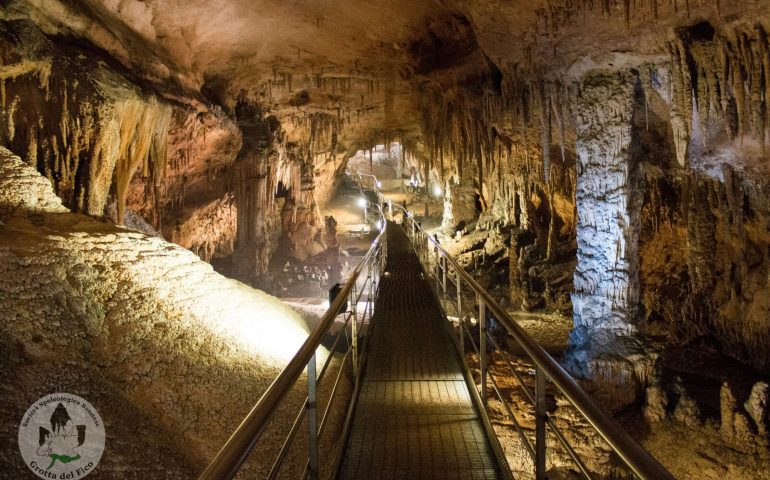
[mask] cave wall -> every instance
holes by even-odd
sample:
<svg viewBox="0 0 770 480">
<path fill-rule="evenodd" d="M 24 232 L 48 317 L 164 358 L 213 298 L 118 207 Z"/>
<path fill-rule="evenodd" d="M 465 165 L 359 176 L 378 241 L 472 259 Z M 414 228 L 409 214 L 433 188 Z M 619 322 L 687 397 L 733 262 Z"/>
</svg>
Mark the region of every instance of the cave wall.
<svg viewBox="0 0 770 480">
<path fill-rule="evenodd" d="M 108 451 L 98 468 L 103 478 L 123 478 L 126 465 L 132 465 L 132 474 L 163 475 L 169 478 L 189 478 L 204 467 L 305 340 L 308 330 L 300 315 L 275 298 L 215 273 L 212 267 L 187 250 L 154 237 L 69 212 L 42 176 L 10 151 L 0 147 L 0 176 L 3 180 L 0 201 L 0 347 L 0 363 L 6 373 L 2 412 L 4 418 L 21 418 L 26 407 L 44 391 L 67 390 L 91 399 L 107 421 Z M 288 409 L 278 414 L 266 433 L 267 439 L 288 426 L 303 397 L 299 390 L 287 398 Z M 258 447 L 266 456 L 252 456 L 245 469 L 256 476 L 265 476 L 279 445 L 268 442 Z M 27 475 L 24 462 L 10 461 L 3 464 L 14 479 Z M 13 445 L 17 434 L 15 428 L 0 429 L 3 444 Z M 162 456 L 146 455 L 150 449 Z"/>
<path fill-rule="evenodd" d="M 766 201 L 768 86 L 767 12 L 757 13 L 756 22 L 745 20 L 746 12 L 716 14 L 709 5 L 696 10 L 691 4 L 687 13 L 681 8 L 670 22 L 669 36 L 647 37 L 634 54 L 591 54 L 564 68 L 561 75 L 545 74 L 537 66 L 554 60 L 552 55 L 513 64 L 503 58 L 493 63 L 480 59 L 472 77 L 466 63 L 458 64 L 450 76 L 442 69 L 440 81 L 420 83 L 423 136 L 427 151 L 423 161 L 448 180 L 450 201 L 453 184 L 478 193 L 482 210 L 479 226 L 509 229 L 509 278 L 512 303 L 526 309 L 573 311 L 576 331 L 572 339 L 572 356 L 585 347 L 593 351 L 576 362 L 578 375 L 602 378 L 601 369 L 617 369 L 616 361 L 590 372 L 591 358 L 608 353 L 631 357 L 641 366 L 635 370 L 629 365 L 606 374 L 643 385 L 651 371 L 656 349 L 693 343 L 706 344 L 767 373 L 767 344 L 766 299 L 770 297 L 767 276 Z M 633 28 L 634 17 L 649 14 L 632 10 L 626 27 L 615 5 L 601 28 Z M 596 24 L 588 10 L 582 23 L 567 14 L 552 27 L 576 33 L 581 25 Z M 493 20 L 477 2 L 465 7 L 477 27 Z M 478 41 L 487 54 L 502 42 L 489 33 Z M 575 268 L 574 282 L 562 280 L 570 268 Z M 524 42 L 543 49 L 550 40 Z M 560 43 L 554 49 L 569 48 Z"/>
<path fill-rule="evenodd" d="M 67 39 L 52 41 L 32 22 L 23 20 L 2 22 L 2 132 L 0 142 L 24 158 L 50 180 L 66 207 L 163 237 L 195 252 L 204 260 L 226 259 L 226 272 L 249 283 L 269 286 L 268 262 L 277 253 L 303 261 L 324 250 L 319 207 L 332 197 L 349 153 L 342 143 L 344 122 L 368 124 L 363 108 L 342 118 L 339 109 L 335 115 L 322 111 L 269 113 L 263 92 L 305 98 L 289 84 L 267 81 L 231 107 L 231 114 L 218 106 L 204 103 L 192 93 L 183 102 L 132 74 L 99 49 Z M 317 79 L 320 91 L 352 88 L 342 79 Z M 365 80 L 359 88 L 374 92 L 373 83 Z"/>
<path fill-rule="evenodd" d="M 141 166 L 145 173 L 161 171 L 166 155 L 166 138 L 171 110 L 169 104 L 139 90 L 117 71 L 94 58 L 79 58 L 50 41 L 35 25 L 24 21 L 2 23 L 2 51 L 3 65 L 2 88 L 2 143 L 22 155 L 51 181 L 57 194 L 75 211 L 102 216 L 111 188 L 118 200 L 118 215 L 123 215 L 128 185 L 135 170 Z"/>
<path fill-rule="evenodd" d="M 296 25 L 296 31 L 267 27 L 250 37 L 237 21 L 214 43 L 210 34 L 222 18 L 212 18 L 199 35 L 185 23 L 200 15 L 169 16 L 170 6 L 155 2 L 134 10 L 92 1 L 78 9 L 58 1 L 10 2 L 3 19 L 3 143 L 37 167 L 71 209 L 120 221 L 147 227 L 209 259 L 228 259 L 237 278 L 257 283 L 281 254 L 306 260 L 324 248 L 318 209 L 332 196 L 348 157 L 358 150 L 399 140 L 410 163 L 403 170 L 445 187 L 447 232 L 464 223 L 501 232 L 506 240 L 510 301 L 517 307 L 576 313 L 576 325 L 605 325 L 605 331 L 653 336 L 672 346 L 702 340 L 767 372 L 767 227 L 768 54 L 767 2 L 541 2 L 457 1 L 423 2 L 409 11 L 400 0 L 374 7 L 338 0 L 334 12 L 357 11 L 357 16 L 329 15 L 319 5 L 292 23 L 294 12 L 266 2 L 282 23 Z M 592 99 L 606 122 L 589 126 L 582 114 L 596 78 L 617 78 L 627 104 Z M 623 193 L 618 197 L 604 178 L 605 169 Z M 613 168 L 596 169 L 592 159 L 601 158 Z M 271 45 L 261 56 L 249 42 Z M 586 134 L 593 128 L 604 130 L 606 139 Z M 220 6 L 232 14 L 237 1 Z"/>
</svg>

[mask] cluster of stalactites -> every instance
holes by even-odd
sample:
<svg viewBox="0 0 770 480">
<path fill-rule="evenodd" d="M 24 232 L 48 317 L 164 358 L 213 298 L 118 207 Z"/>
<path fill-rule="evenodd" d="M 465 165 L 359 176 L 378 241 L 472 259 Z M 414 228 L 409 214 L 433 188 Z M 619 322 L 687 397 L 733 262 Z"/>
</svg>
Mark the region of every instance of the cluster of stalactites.
<svg viewBox="0 0 770 480">
<path fill-rule="evenodd" d="M 393 75 L 384 75 L 374 74 L 354 69 L 347 72 L 341 72 L 331 69 L 323 70 L 299 77 L 291 73 L 283 73 L 275 69 L 272 78 L 260 84 L 257 93 L 259 98 L 264 98 L 264 109 L 269 112 L 272 107 L 281 107 L 285 102 L 297 109 L 291 116 L 301 118 L 314 115 L 313 110 L 322 110 L 322 114 L 337 116 L 338 129 L 347 124 L 359 123 L 366 114 L 385 109 L 386 116 L 391 105 L 394 89 Z M 320 104 L 316 96 L 321 98 Z M 306 105 L 312 105 L 309 109 Z"/>
<path fill-rule="evenodd" d="M 684 166 L 687 160 L 687 148 L 693 129 L 692 120 L 697 121 L 702 132 L 707 131 L 708 125 L 720 122 L 730 140 L 751 134 L 760 141 L 763 151 L 770 136 L 768 129 L 768 118 L 770 114 L 770 46 L 767 33 L 759 24 L 752 29 L 737 29 L 717 35 L 709 24 L 701 24 L 681 33 L 679 38 L 668 45 L 672 60 L 673 101 L 672 106 L 672 122 L 677 143 L 677 160 Z"/>
<path fill-rule="evenodd" d="M 469 179 L 481 186 L 486 175 L 494 171 L 501 172 L 503 164 L 521 171 L 539 185 L 547 186 L 560 180 L 552 177 L 552 161 L 558 159 L 562 165 L 566 160 L 566 133 L 569 109 L 567 88 L 559 81 L 530 81 L 512 75 L 503 79 L 500 93 L 486 92 L 481 96 L 459 93 L 449 93 L 436 89 L 424 89 L 421 93 L 422 130 L 428 153 L 424 159 L 426 171 L 432 168 L 457 179 Z M 539 138 L 540 156 L 532 156 L 519 139 L 535 133 Z M 554 136 L 559 145 L 558 158 L 553 154 Z"/>
<path fill-rule="evenodd" d="M 301 145 L 299 152 L 300 156 L 307 162 L 311 161 L 318 154 L 322 152 L 327 152 L 334 156 L 337 152 L 339 134 L 346 124 L 346 120 L 338 110 L 336 115 L 321 111 L 306 111 L 299 114 L 292 114 L 290 117 L 291 125 L 294 130 L 299 130 L 301 139 L 300 141 Z"/>
<path fill-rule="evenodd" d="M 152 97 L 143 97 L 131 91 L 126 91 L 122 98 L 99 99 L 88 82 L 59 75 L 52 76 L 53 60 L 25 60 L 0 66 L 0 102 L 4 127 L 0 133 L 0 141 L 19 152 L 25 152 L 26 161 L 38 168 L 52 183 L 56 192 L 71 209 L 101 216 L 113 184 L 117 200 L 118 222 L 122 222 L 125 211 L 126 198 L 131 178 L 141 165 L 144 177 L 156 188 L 164 173 L 167 155 L 168 133 L 172 110 L 169 105 Z M 13 84 L 7 85 L 6 80 L 14 80 Z"/>
<path fill-rule="evenodd" d="M 653 20 L 666 15 L 686 14 L 689 18 L 691 7 L 702 7 L 706 4 L 710 4 L 717 12 L 721 11 L 721 0 L 702 0 L 695 4 L 694 0 L 551 0 L 536 11 L 536 28 L 538 33 L 553 36 L 564 26 L 575 25 L 585 21 L 589 15 L 600 15 L 605 18 L 623 20 L 626 28 L 630 27 L 632 17 L 648 20 Z"/>
<path fill-rule="evenodd" d="M 172 117 L 172 108 L 167 104 L 161 103 L 153 99 L 149 102 L 133 100 L 118 105 L 117 119 L 119 117 L 119 144 L 114 176 L 115 191 L 117 199 L 117 221 L 122 223 L 125 213 L 126 199 L 130 183 L 138 167 L 142 165 L 142 174 L 152 187 L 156 201 L 156 210 L 159 197 L 158 190 L 166 169 L 169 125 Z"/>
<path fill-rule="evenodd" d="M 340 72 L 333 69 L 319 71 L 299 77 L 298 82 L 294 74 L 287 72 L 280 72 L 276 67 L 271 78 L 264 82 L 261 88 L 261 93 L 267 95 L 267 99 L 271 101 L 276 97 L 294 92 L 303 89 L 307 90 L 314 89 L 334 95 L 367 94 L 373 95 L 381 93 L 385 82 L 379 76 L 354 69 L 347 72 Z"/>
<path fill-rule="evenodd" d="M 295 210 L 301 206 L 316 208 L 314 194 L 315 184 L 314 173 L 315 163 L 320 155 L 336 155 L 337 139 L 343 123 L 338 116 L 316 111 L 289 117 L 293 131 L 292 140 L 281 126 L 266 142 L 268 146 L 247 156 L 246 161 L 241 161 L 233 176 L 233 188 L 239 203 L 239 242 L 246 244 L 264 236 L 267 231 L 277 227 L 280 216 L 276 199 L 280 196 L 286 199 L 282 206 L 291 205 Z"/>
</svg>

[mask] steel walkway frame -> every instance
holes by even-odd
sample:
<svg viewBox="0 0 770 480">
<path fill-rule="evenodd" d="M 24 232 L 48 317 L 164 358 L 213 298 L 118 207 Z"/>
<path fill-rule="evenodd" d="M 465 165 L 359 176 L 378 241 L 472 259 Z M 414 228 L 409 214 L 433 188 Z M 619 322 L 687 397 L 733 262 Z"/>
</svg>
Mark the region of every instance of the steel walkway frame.
<svg viewBox="0 0 770 480">
<path fill-rule="evenodd" d="M 573 460 L 577 471 L 590 480 L 593 476 L 551 418 L 546 408 L 545 391 L 547 381 L 570 403 L 601 436 L 636 477 L 645 480 L 665 480 L 674 478 L 650 454 L 597 405 L 572 377 L 510 317 L 507 313 L 439 244 L 437 240 L 426 233 L 411 213 L 387 201 L 387 210 L 391 220 L 400 215 L 407 236 L 419 259 L 423 277 L 434 283 L 433 299 L 444 308 L 454 308 L 458 324 L 453 330 L 445 310 L 440 313 L 454 345 L 471 396 L 486 434 L 488 443 L 499 466 L 493 477 L 510 478 L 510 473 L 491 425 L 486 415 L 488 394 L 490 390 L 500 399 L 522 442 L 533 461 L 535 478 L 546 479 L 547 435 L 548 429 Z M 363 201 L 373 223 L 377 218 L 383 228 L 364 258 L 352 273 L 324 316 L 297 353 L 262 396 L 200 476 L 201 480 L 231 479 L 235 476 L 253 449 L 276 410 L 306 369 L 308 395 L 302 409 L 297 415 L 267 478 L 275 478 L 305 416 L 309 435 L 307 461 L 302 478 L 319 479 L 319 440 L 323 434 L 344 368 L 350 368 L 354 386 L 343 429 L 344 434 L 338 439 L 333 471 L 344 475 L 348 466 L 342 463 L 343 446 L 355 440 L 354 414 L 359 396 L 366 401 L 372 394 L 376 400 L 379 389 L 366 386 L 362 376 L 367 359 L 374 307 L 389 251 L 384 235 L 396 226 L 386 224 L 383 208 L 385 202 L 375 176 L 358 174 L 353 176 L 358 182 L 363 195 L 365 189 L 376 195 L 377 202 Z M 487 324 L 490 317 L 502 325 L 535 366 L 535 387 L 533 392 L 509 362 L 511 375 L 518 380 L 535 412 L 536 425 L 534 443 L 521 428 L 488 367 L 488 348 L 500 350 L 494 338 L 488 334 Z M 346 348 L 342 356 L 342 364 L 331 387 L 331 394 L 319 422 L 316 385 L 324 379 L 333 355 L 329 357 L 317 373 L 316 352 L 338 315 L 344 315 L 344 326 L 335 337 L 331 352 L 340 345 L 344 334 Z M 464 355 L 470 346 L 479 357 L 481 387 L 476 388 Z M 395 469 L 389 478 L 409 478 L 408 471 L 401 477 Z M 477 339 L 472 333 L 472 327 L 478 327 Z M 421 446 L 418 421 L 417 443 Z M 365 307 L 357 311 L 363 298 Z M 407 438 L 410 433 L 407 418 Z"/>
</svg>

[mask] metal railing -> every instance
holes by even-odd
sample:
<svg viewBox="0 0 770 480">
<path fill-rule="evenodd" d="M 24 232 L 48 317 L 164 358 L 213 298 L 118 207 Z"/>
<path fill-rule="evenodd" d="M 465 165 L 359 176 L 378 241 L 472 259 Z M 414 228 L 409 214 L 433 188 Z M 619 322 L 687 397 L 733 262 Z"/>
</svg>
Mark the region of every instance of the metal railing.
<svg viewBox="0 0 770 480">
<path fill-rule="evenodd" d="M 662 480 L 674 478 L 664 468 L 597 405 L 575 380 L 518 325 L 496 301 L 441 247 L 436 239 L 425 232 L 411 213 L 396 205 L 403 216 L 405 229 L 426 272 L 433 274 L 436 295 L 449 323 L 446 309 L 451 306 L 458 320 L 458 331 L 450 327 L 468 377 L 471 373 L 465 358 L 466 339 L 479 358 L 480 388 L 472 395 L 482 409 L 488 408 L 488 381 L 534 463 L 536 479 L 546 479 L 546 433 L 548 428 L 586 479 L 593 476 L 546 409 L 546 382 L 550 381 L 598 433 L 636 476 L 644 480 Z M 378 205 L 367 201 L 365 208 L 372 208 L 380 215 L 382 230 L 359 265 L 355 269 L 321 321 L 286 367 L 267 390 L 199 478 L 203 480 L 229 479 L 234 477 L 254 447 L 277 408 L 307 367 L 308 375 L 308 394 L 303 407 L 298 413 L 267 478 L 275 478 L 304 419 L 307 415 L 309 435 L 307 463 L 302 477 L 319 478 L 318 444 L 327 422 L 342 371 L 348 359 L 353 372 L 354 388 L 339 441 L 345 442 L 351 424 L 365 358 L 375 297 L 387 254 L 387 245 L 384 240 L 385 224 L 381 207 L 384 201 L 375 176 L 372 189 L 363 180 L 368 174 L 354 174 L 362 193 L 364 189 L 377 191 Z M 535 412 L 535 440 L 533 444 L 516 418 L 489 367 L 488 350 L 490 346 L 501 353 L 510 372 L 520 385 Z M 520 346 L 535 366 L 535 387 L 533 392 L 489 332 L 488 318 L 494 318 Z M 319 424 L 317 414 L 317 387 L 326 372 L 343 333 L 350 339 Z M 316 351 L 338 315 L 346 314 L 343 327 L 336 336 L 325 364 L 316 376 Z M 359 318 L 357 306 L 366 291 L 366 305 Z M 343 449 L 339 450 L 332 473 L 338 470 Z M 474 321 L 479 330 L 477 342 L 470 328 Z M 392 220 L 394 205 L 388 200 L 389 215 Z M 343 312 L 348 301 L 352 309 Z M 358 334 L 369 323 L 363 335 Z"/>
<path fill-rule="evenodd" d="M 547 428 L 551 431 L 584 478 L 593 479 L 591 473 L 546 409 L 546 382 L 550 381 L 596 431 L 634 474 L 644 480 L 658 480 L 673 479 L 672 475 L 616 422 L 602 410 L 577 382 L 533 339 L 508 314 L 464 269 L 456 260 L 443 249 L 436 238 L 426 233 L 411 213 L 396 205 L 406 220 L 405 228 L 426 272 L 432 274 L 437 297 L 444 310 L 447 321 L 446 309 L 450 306 L 459 322 L 455 336 L 456 344 L 464 358 L 467 339 L 479 359 L 480 383 L 479 394 L 483 408 L 487 409 L 488 381 L 535 465 L 535 477 L 539 480 L 546 480 Z M 489 367 L 489 346 L 499 352 L 504 359 L 508 370 L 518 383 L 535 411 L 535 440 L 533 445 L 513 413 L 510 403 L 506 399 Z M 503 326 L 508 334 L 525 353 L 535 367 L 535 387 L 533 392 L 489 331 L 490 317 Z M 469 328 L 474 323 L 479 327 L 478 344 Z"/>
<path fill-rule="evenodd" d="M 437 239 L 426 233 L 411 212 L 396 204 L 394 209 L 402 214 L 403 224 L 427 275 L 432 275 L 436 294 L 448 323 L 447 307 L 451 308 L 458 321 L 457 330 L 450 321 L 450 331 L 463 360 L 464 368 L 469 369 L 466 360 L 466 340 L 479 359 L 480 385 L 474 397 L 480 401 L 479 408 L 488 409 L 488 382 L 535 465 L 536 480 L 546 480 L 547 434 L 548 428 L 584 478 L 591 480 L 593 475 L 567 439 L 546 408 L 546 383 L 550 381 L 607 443 L 635 476 L 644 480 L 660 480 L 673 479 L 672 475 L 615 421 L 601 409 L 584 389 L 533 339 L 508 314 L 465 270 L 439 243 Z M 505 398 L 489 365 L 488 351 L 490 347 L 501 354 L 510 373 L 520 386 L 535 412 L 534 444 L 528 437 L 514 414 L 509 401 Z M 535 386 L 534 391 L 528 387 L 521 373 L 516 370 L 507 354 L 489 332 L 489 318 L 502 325 L 534 365 Z M 371 176 L 380 204 L 384 203 L 377 179 L 373 175 L 357 174 L 361 178 Z M 475 323 L 479 330 L 477 342 L 469 327 Z M 394 204 L 388 200 L 389 217 L 393 220 Z"/>
<path fill-rule="evenodd" d="M 251 453 L 279 406 L 293 388 L 303 370 L 307 370 L 307 396 L 303 405 L 297 414 L 267 477 L 271 479 L 276 477 L 301 427 L 303 418 L 307 416 L 308 440 L 308 455 L 302 478 L 319 479 L 319 443 L 330 418 L 330 414 L 344 370 L 350 367 L 354 384 L 352 395 L 347 407 L 343 433 L 337 440 L 338 445 L 345 441 L 350 427 L 363 369 L 374 307 L 374 300 L 378 289 L 380 276 L 384 270 L 387 252 L 384 217 L 379 206 L 368 205 L 382 220 L 382 229 L 365 256 L 352 273 L 329 307 L 319 323 L 284 369 L 268 388 L 211 462 L 199 476 L 199 480 L 220 480 L 233 478 Z M 339 363 L 339 368 L 319 423 L 318 410 L 318 387 L 327 373 L 343 336 L 348 344 Z M 317 373 L 316 353 L 340 313 L 345 315 L 343 326 L 335 336 L 327 358 Z M 344 448 L 339 448 L 331 471 L 335 472 L 339 467 Z M 363 297 L 365 302 L 363 310 L 359 312 L 359 306 Z"/>
</svg>

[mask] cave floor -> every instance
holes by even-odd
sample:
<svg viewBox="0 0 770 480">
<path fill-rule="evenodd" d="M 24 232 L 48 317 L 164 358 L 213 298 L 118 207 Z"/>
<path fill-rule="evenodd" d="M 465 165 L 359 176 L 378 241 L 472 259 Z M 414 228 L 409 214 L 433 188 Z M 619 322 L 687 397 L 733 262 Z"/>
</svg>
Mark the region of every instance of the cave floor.
<svg viewBox="0 0 770 480">
<path fill-rule="evenodd" d="M 443 326 L 439 305 L 434 301 L 428 284 L 422 277 L 420 264 L 401 228 L 391 223 L 388 229 L 389 256 L 386 275 L 382 280 L 373 322 L 374 328 L 368 361 L 344 462 L 341 478 L 416 478 L 457 479 L 498 478 L 497 465 L 462 373 L 459 360 L 447 331 Z"/>
</svg>

